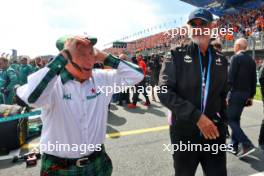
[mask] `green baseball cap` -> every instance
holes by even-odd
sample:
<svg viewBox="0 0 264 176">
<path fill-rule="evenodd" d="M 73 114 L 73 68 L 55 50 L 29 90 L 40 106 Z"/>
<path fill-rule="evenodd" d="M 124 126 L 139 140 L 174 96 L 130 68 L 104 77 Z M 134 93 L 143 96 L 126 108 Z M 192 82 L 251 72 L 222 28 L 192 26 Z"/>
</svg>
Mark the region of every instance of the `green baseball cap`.
<svg viewBox="0 0 264 176">
<path fill-rule="evenodd" d="M 63 50 L 64 48 L 64 44 L 66 40 L 75 36 L 76 35 L 67 35 L 60 37 L 56 42 L 56 46 L 59 51 Z M 84 35 L 84 36 L 81 35 L 81 37 L 83 37 L 87 39 L 91 41 L 90 42 L 93 44 L 91 45 L 95 45 L 97 42 L 97 38 L 95 37 L 88 36 Z"/>
</svg>

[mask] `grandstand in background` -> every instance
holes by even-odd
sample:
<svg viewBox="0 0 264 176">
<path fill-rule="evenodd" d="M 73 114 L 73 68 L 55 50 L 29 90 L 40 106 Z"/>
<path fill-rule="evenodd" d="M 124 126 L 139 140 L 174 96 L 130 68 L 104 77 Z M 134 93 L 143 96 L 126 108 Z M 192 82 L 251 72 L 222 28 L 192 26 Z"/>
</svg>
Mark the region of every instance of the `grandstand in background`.
<svg viewBox="0 0 264 176">
<path fill-rule="evenodd" d="M 213 14 L 218 16 L 219 18 L 217 21 L 217 26 L 226 28 L 231 27 L 234 29 L 234 35 L 221 36 L 221 41 L 223 45 L 223 51 L 229 56 L 233 54 L 233 45 L 236 38 L 244 37 L 248 39 L 249 45 L 249 53 L 257 60 L 264 60 L 264 2 L 261 0 L 201 0 L 198 1 L 194 0 L 182 0 L 182 1 L 198 7 L 204 7 L 210 10 Z M 135 55 L 136 52 L 140 52 L 144 55 L 149 55 L 153 53 L 164 53 L 170 50 L 170 48 L 184 43 L 189 40 L 187 36 L 182 36 L 178 35 L 173 37 L 173 38 L 167 35 L 168 31 L 164 31 L 157 34 L 138 39 L 132 41 L 126 42 L 126 47 L 120 46 L 122 47 L 112 47 L 105 49 L 105 51 L 118 55 L 122 53 L 127 53 L 130 57 Z"/>
</svg>

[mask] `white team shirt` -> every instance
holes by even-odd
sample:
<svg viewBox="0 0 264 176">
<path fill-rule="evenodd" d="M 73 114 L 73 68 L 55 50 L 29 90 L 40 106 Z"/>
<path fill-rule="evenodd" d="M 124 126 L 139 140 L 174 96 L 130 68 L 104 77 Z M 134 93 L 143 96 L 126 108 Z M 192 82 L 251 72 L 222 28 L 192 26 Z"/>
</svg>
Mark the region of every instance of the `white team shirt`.
<svg viewBox="0 0 264 176">
<path fill-rule="evenodd" d="M 75 80 L 70 80 L 63 84 L 60 75 L 55 76 L 49 83 L 36 102 L 30 105 L 34 107 L 42 107 L 42 115 L 41 117 L 43 124 L 42 132 L 40 142 L 41 152 L 65 158 L 79 158 L 91 154 L 95 149 L 91 150 L 92 146 L 97 146 L 104 143 L 106 132 L 108 112 L 108 106 L 111 100 L 112 93 L 107 95 L 106 92 L 100 92 L 100 86 L 112 86 L 117 85 L 132 86 L 140 82 L 144 78 L 143 74 L 124 63 L 120 62 L 116 70 L 111 70 L 93 69 L 92 78 L 82 83 Z M 24 101 L 28 103 L 28 98 L 33 91 L 50 69 L 51 68 L 45 67 L 34 73 L 28 77 L 28 83 L 22 86 L 17 89 L 17 95 Z M 51 146 L 56 144 L 58 146 L 66 145 L 71 146 L 71 152 L 67 149 L 61 150 L 52 150 Z M 82 148 L 89 146 L 90 149 L 84 152 Z M 72 146 L 76 147 L 72 150 Z M 76 146 L 80 146 L 77 150 Z M 81 145 L 83 145 L 81 150 Z"/>
</svg>

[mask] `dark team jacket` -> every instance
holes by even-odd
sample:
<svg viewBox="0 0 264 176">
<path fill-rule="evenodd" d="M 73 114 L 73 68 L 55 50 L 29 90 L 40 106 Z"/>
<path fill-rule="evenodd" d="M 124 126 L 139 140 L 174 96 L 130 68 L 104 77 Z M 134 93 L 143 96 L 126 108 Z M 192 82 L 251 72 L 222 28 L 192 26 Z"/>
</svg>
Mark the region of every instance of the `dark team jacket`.
<svg viewBox="0 0 264 176">
<path fill-rule="evenodd" d="M 192 42 L 182 47 L 177 47 L 171 50 L 172 57 L 168 59 L 164 60 L 160 73 L 159 84 L 160 88 L 166 86 L 167 92 L 159 91 L 158 96 L 162 104 L 172 111 L 172 124 L 178 126 L 183 133 L 194 132 L 198 132 L 197 122 L 202 113 L 200 109 L 201 105 L 201 82 L 202 84 L 199 59 L 198 54 L 198 46 Z M 227 59 L 220 53 L 213 49 L 214 48 L 210 45 L 212 56 L 211 70 L 210 71 L 211 76 L 206 108 L 205 109 L 205 114 L 211 119 L 218 122 L 225 122 L 226 118 L 226 112 L 225 114 L 226 105 L 225 101 L 228 90 L 227 80 L 228 64 Z"/>
<path fill-rule="evenodd" d="M 263 63 L 260 69 L 259 76 L 259 81 L 261 89 L 261 92 L 263 104 L 264 106 L 264 65 Z"/>
<path fill-rule="evenodd" d="M 248 55 L 245 51 L 243 51 L 231 57 L 231 64 L 229 69 L 228 82 L 231 92 L 241 91 L 244 92 L 248 92 L 250 96 L 250 98 L 254 98 L 256 91 L 257 76 L 256 73 L 256 64 L 252 58 L 252 57 Z"/>
</svg>

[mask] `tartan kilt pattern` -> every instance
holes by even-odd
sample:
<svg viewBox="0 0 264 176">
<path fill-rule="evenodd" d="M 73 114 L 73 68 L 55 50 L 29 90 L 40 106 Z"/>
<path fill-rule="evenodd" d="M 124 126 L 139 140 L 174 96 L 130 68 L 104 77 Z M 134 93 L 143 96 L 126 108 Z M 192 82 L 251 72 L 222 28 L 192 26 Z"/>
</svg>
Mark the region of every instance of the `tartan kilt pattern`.
<svg viewBox="0 0 264 176">
<path fill-rule="evenodd" d="M 106 152 L 102 152 L 102 154 L 100 155 L 95 159 L 83 167 L 79 167 L 74 165 L 73 166 L 63 167 L 61 164 L 53 162 L 53 161 L 48 159 L 45 154 L 43 154 L 41 162 L 41 171 L 40 175 L 43 176 L 111 176 L 113 168 L 111 159 L 110 158 L 107 154 Z"/>
</svg>

